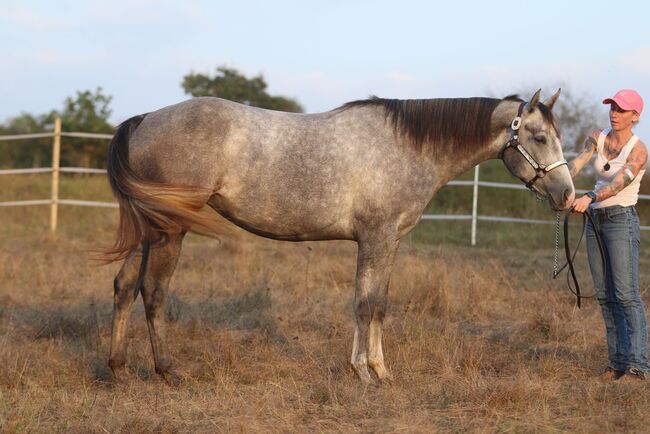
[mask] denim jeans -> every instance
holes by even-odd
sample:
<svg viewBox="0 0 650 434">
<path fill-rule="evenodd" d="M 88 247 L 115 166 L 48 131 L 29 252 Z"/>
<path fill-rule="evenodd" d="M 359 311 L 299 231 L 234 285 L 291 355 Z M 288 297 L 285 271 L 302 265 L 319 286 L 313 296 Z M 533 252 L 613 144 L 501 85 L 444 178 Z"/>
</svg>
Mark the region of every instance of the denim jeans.
<svg viewBox="0 0 650 434">
<path fill-rule="evenodd" d="M 607 268 L 604 281 L 602 261 L 593 228 L 590 222 L 587 227 L 587 252 L 596 295 L 603 314 L 606 331 L 608 350 L 609 367 L 621 371 L 631 368 L 636 368 L 650 373 L 650 365 L 648 361 L 648 342 L 647 321 L 643 303 L 640 296 L 638 277 L 640 232 L 638 215 L 634 207 L 611 206 L 604 208 L 588 210 L 592 216 L 601 239 L 606 259 Z"/>
</svg>

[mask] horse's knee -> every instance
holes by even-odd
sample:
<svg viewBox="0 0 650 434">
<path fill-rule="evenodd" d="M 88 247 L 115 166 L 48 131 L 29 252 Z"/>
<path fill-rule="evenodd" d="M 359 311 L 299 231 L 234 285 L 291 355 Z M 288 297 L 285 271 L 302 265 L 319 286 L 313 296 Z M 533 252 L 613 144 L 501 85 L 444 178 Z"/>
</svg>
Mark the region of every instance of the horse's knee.
<svg viewBox="0 0 650 434">
<path fill-rule="evenodd" d="M 382 322 L 385 316 L 387 304 L 386 297 L 379 297 L 371 295 L 368 295 L 355 300 L 354 311 L 357 319 L 361 321 L 364 324 L 369 325 L 371 321 L 377 321 Z"/>
<path fill-rule="evenodd" d="M 372 317 L 372 310 L 370 301 L 368 297 L 363 297 L 355 301 L 354 308 L 355 315 L 357 319 L 361 324 L 368 325 Z"/>
<path fill-rule="evenodd" d="M 384 297 L 384 299 L 377 302 L 374 307 L 372 319 L 373 322 L 378 322 L 379 324 L 383 323 L 383 321 L 385 317 L 387 305 L 386 299 Z"/>
</svg>

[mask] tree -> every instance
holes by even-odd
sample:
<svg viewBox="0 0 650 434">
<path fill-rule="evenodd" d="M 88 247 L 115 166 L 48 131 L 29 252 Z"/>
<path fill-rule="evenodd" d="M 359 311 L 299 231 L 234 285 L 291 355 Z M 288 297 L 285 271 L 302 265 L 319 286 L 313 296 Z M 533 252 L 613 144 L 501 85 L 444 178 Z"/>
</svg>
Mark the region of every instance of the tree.
<svg viewBox="0 0 650 434">
<path fill-rule="evenodd" d="M 0 134 L 25 134 L 47 132 L 52 132 L 55 118 L 60 116 L 63 131 L 76 132 L 113 133 L 113 128 L 108 119 L 112 112 L 110 108 L 111 96 L 103 94 L 102 89 L 98 87 L 94 92 L 88 91 L 78 91 L 75 97 L 68 97 L 64 102 L 64 106 L 61 111 L 53 110 L 47 114 L 35 115 L 24 113 L 8 120 L 5 124 L 0 126 Z M 27 139 L 23 141 L 16 141 L 0 142 L 0 165 L 11 167 L 38 167 L 51 164 L 52 142 L 51 137 L 41 139 Z M 109 141 L 96 139 L 63 138 L 61 144 L 61 166 L 104 167 Z"/>
<path fill-rule="evenodd" d="M 561 95 L 553 110 L 554 117 L 559 128 L 562 134 L 563 144 L 566 151 L 574 151 L 581 152 L 586 138 L 591 132 L 598 128 L 603 128 L 609 124 L 605 114 L 607 110 L 603 110 L 600 100 L 582 95 L 577 95 L 568 89 L 562 89 Z"/>
<path fill-rule="evenodd" d="M 17 141 L 6 141 L 0 142 L 0 165 L 4 167 L 38 167 L 51 164 L 51 156 L 52 138 L 41 138 L 39 139 L 29 139 Z M 20 115 L 10 119 L 5 124 L 0 127 L 0 135 L 6 135 L 31 134 L 35 133 L 52 132 L 52 126 L 47 115 L 34 115 L 23 112 Z"/>
<path fill-rule="evenodd" d="M 112 112 L 110 105 L 113 97 L 103 94 L 102 88 L 98 87 L 94 92 L 88 91 L 77 91 L 76 97 L 67 97 L 62 112 L 52 111 L 49 116 L 52 122 L 55 116 L 61 117 L 62 131 L 74 131 L 96 133 L 113 133 L 113 127 L 108 120 Z M 61 165 L 79 165 L 83 167 L 104 167 L 109 141 L 99 139 L 88 139 L 68 138 L 62 142 L 61 159 Z"/>
<path fill-rule="evenodd" d="M 280 96 L 272 96 L 266 92 L 267 84 L 262 75 L 257 76 L 250 79 L 241 74 L 235 69 L 222 66 L 218 67 L 214 78 L 208 75 L 191 73 L 183 77 L 182 85 L 184 92 L 194 97 L 207 96 L 218 97 L 253 106 L 276 110 L 301 113 L 305 110 L 296 100 Z"/>
</svg>

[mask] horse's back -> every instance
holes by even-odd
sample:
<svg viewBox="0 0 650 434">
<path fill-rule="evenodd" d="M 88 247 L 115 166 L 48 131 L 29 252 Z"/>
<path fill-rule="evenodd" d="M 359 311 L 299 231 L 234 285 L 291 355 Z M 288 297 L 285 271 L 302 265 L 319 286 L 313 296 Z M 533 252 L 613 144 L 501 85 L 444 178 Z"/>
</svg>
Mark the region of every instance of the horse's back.
<svg viewBox="0 0 650 434">
<path fill-rule="evenodd" d="M 386 124 L 383 117 L 370 111 L 347 112 L 338 110 L 315 114 L 298 114 L 259 109 L 216 98 L 197 98 L 148 114 L 133 135 L 131 149 L 131 161 L 142 175 L 153 180 L 211 188 L 216 194 L 209 200 L 212 207 L 242 227 L 265 236 L 283 239 L 307 239 L 354 238 L 355 219 L 365 212 L 374 213 L 373 207 L 383 208 L 382 213 L 390 214 L 391 201 L 399 200 L 396 186 L 410 169 L 402 154 L 395 152 L 394 133 Z"/>
</svg>

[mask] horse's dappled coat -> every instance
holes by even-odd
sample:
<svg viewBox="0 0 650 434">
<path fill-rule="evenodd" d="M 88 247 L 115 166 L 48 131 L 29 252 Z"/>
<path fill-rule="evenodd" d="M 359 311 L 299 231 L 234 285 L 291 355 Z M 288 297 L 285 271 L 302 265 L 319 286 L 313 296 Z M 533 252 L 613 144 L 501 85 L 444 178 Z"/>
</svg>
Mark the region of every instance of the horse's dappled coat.
<svg viewBox="0 0 650 434">
<path fill-rule="evenodd" d="M 417 100 L 387 100 L 376 98 L 348 103 L 337 109 L 319 114 L 298 114 L 270 111 L 214 98 L 198 98 L 130 119 L 120 126 L 110 146 L 108 164 L 109 179 L 120 204 L 120 228 L 117 242 L 108 257 L 126 260 L 115 282 L 115 300 L 110 365 L 118 378 L 125 365 L 125 332 L 127 318 L 138 290 L 143 294 L 157 371 L 173 382 L 175 378 L 165 344 L 162 309 L 165 293 L 179 255 L 183 237 L 188 230 L 219 232 L 223 226 L 214 212 L 249 231 L 265 237 L 291 241 L 344 239 L 358 242 L 358 257 L 354 308 L 356 320 L 352 359 L 353 368 L 364 382 L 373 381 L 368 370 L 369 365 L 380 380 L 388 378 L 381 343 L 381 325 L 384 317 L 390 270 L 400 241 L 418 222 L 424 209 L 437 190 L 450 180 L 486 159 L 497 158 L 511 134 L 510 126 L 521 104 L 520 100 L 481 98 Z M 539 162 L 557 161 L 563 154 L 550 110 L 558 95 L 540 104 L 538 90 L 524 112 L 520 141 Z M 565 166 L 549 173 L 535 185 L 537 191 L 547 196 L 553 209 L 565 209 L 571 202 L 575 189 Z M 503 157 L 507 167 L 519 178 L 529 178 L 531 167 L 517 154 Z M 136 288 L 141 257 L 137 249 L 142 243 L 150 250 L 141 287 Z M 545 137 L 546 146 L 539 146 L 539 136 Z"/>
</svg>

